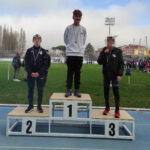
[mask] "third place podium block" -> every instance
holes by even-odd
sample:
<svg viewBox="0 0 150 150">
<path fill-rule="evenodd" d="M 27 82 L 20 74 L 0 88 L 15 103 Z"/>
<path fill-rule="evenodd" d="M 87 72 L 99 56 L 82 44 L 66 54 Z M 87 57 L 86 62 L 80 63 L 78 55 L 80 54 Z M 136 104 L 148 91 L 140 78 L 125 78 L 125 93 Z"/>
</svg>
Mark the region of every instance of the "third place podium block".
<svg viewBox="0 0 150 150">
<path fill-rule="evenodd" d="M 64 97 L 64 93 L 53 93 L 49 101 L 49 107 L 44 107 L 44 113 L 38 113 L 35 108 L 34 112 L 24 114 L 25 107 L 16 107 L 13 111 L 8 114 L 7 119 L 7 135 L 21 135 L 44 136 L 54 136 L 77 137 L 101 138 L 122 139 L 130 139 L 135 140 L 135 121 L 133 117 L 125 110 L 121 110 L 121 114 L 120 118 L 114 118 L 114 110 L 111 110 L 107 116 L 102 115 L 103 110 L 97 107 L 92 108 L 92 102 L 91 98 L 89 94 L 82 94 L 82 97 L 80 98 L 73 96 L 67 97 L 69 98 Z"/>
</svg>

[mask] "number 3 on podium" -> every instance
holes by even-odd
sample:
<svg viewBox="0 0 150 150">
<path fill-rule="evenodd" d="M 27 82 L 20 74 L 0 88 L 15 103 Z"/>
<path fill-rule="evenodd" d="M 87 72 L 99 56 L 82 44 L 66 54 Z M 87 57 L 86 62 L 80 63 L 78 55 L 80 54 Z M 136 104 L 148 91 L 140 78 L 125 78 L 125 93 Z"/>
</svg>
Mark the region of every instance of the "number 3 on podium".
<svg viewBox="0 0 150 150">
<path fill-rule="evenodd" d="M 117 137 L 118 135 L 119 130 L 119 126 L 118 122 L 112 121 L 109 121 L 105 122 L 105 135 L 108 137 Z"/>
<path fill-rule="evenodd" d="M 35 133 L 35 120 L 31 118 L 24 118 L 22 124 L 22 130 L 23 134 L 31 134 Z"/>
</svg>

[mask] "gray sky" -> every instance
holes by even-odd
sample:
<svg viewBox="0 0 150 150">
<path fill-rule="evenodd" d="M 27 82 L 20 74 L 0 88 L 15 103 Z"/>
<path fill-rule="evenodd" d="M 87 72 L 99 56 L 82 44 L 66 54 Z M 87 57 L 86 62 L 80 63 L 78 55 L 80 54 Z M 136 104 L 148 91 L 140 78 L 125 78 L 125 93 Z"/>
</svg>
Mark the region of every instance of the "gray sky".
<svg viewBox="0 0 150 150">
<path fill-rule="evenodd" d="M 116 44 L 118 46 L 126 44 L 133 43 L 133 39 L 135 39 L 135 44 L 138 44 L 141 37 L 143 46 L 145 42 L 144 36 L 148 36 L 148 42 L 150 38 L 150 17 L 149 13 L 150 3 L 148 0 L 117 0 L 106 0 L 105 2 L 94 0 L 92 2 L 89 0 L 27 0 L 0 0 L 0 24 L 2 25 L 13 26 L 13 30 L 18 30 L 22 27 L 26 31 L 27 37 L 27 47 L 32 46 L 32 36 L 37 33 L 43 37 L 43 41 L 42 46 L 46 48 L 50 48 L 58 45 L 63 44 L 63 37 L 64 31 L 66 26 L 72 24 L 72 14 L 73 10 L 77 8 L 82 10 L 83 14 L 83 18 L 81 24 L 86 27 L 88 35 L 87 38 L 87 43 L 90 42 L 94 45 L 95 49 L 99 47 L 103 47 L 105 44 L 104 39 L 108 34 L 108 27 L 105 26 L 105 17 L 116 17 L 116 25 L 112 27 L 112 34 L 117 35 Z M 150 41 L 148 44 L 150 45 Z"/>
</svg>

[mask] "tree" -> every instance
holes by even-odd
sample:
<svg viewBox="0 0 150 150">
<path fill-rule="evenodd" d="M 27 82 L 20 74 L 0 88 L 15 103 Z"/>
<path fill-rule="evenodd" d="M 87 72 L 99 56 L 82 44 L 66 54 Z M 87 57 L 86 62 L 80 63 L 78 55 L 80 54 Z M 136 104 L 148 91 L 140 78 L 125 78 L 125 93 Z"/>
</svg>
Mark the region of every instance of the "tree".
<svg viewBox="0 0 150 150">
<path fill-rule="evenodd" d="M 94 50 L 94 48 L 91 43 L 89 43 L 86 45 L 85 52 L 85 57 L 89 59 L 91 61 L 95 59 Z"/>
<path fill-rule="evenodd" d="M 2 26 L 0 26 L 0 49 L 2 49 Z"/>
<path fill-rule="evenodd" d="M 20 32 L 18 43 L 18 48 L 21 52 L 22 53 L 25 48 L 26 42 L 26 36 L 25 32 L 21 27 Z"/>
<path fill-rule="evenodd" d="M 0 50 L 14 51 L 18 51 L 22 52 L 25 48 L 26 42 L 26 37 L 25 32 L 22 28 L 20 31 L 20 33 L 16 31 L 13 31 L 12 27 L 9 28 L 5 25 L 4 27 L 0 26 Z"/>
<path fill-rule="evenodd" d="M 52 50 L 59 50 L 63 52 L 63 56 L 65 56 L 66 46 L 62 45 L 58 45 L 60 46 L 52 47 Z"/>
</svg>

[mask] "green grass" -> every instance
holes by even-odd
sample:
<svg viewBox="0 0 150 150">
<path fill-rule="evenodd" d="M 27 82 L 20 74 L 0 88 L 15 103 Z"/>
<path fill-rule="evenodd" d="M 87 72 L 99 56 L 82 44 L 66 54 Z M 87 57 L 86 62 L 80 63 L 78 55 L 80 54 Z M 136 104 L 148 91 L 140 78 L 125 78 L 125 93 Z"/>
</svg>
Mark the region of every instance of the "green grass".
<svg viewBox="0 0 150 150">
<path fill-rule="evenodd" d="M 121 106 L 124 107 L 150 108 L 150 74 L 143 73 L 136 71 L 132 73 L 131 79 L 131 83 L 129 86 L 127 82 L 128 81 L 127 77 L 124 75 L 121 82 L 120 88 L 121 102 Z M 11 73 L 10 81 L 7 80 L 7 63 L 0 62 L 0 103 L 17 104 L 26 104 L 28 103 L 27 98 L 27 86 L 26 82 L 23 81 L 19 83 L 16 83 L 12 81 L 13 68 L 11 67 L 10 75 Z M 93 101 L 93 105 L 98 106 L 104 106 L 103 89 L 102 83 L 103 84 L 102 70 L 101 66 L 97 65 L 85 64 L 82 69 L 81 84 L 81 92 L 84 93 L 89 93 L 91 96 Z M 46 86 L 44 90 L 43 104 L 48 104 L 50 95 L 54 92 L 65 92 L 66 71 L 67 69 L 65 64 L 52 64 L 50 69 L 49 72 L 47 81 Z M 113 98 L 112 89 L 110 93 L 110 98 L 111 106 L 114 106 L 114 102 Z M 23 68 L 22 68 L 19 75 L 19 79 L 23 80 Z M 35 104 L 36 102 L 37 96 L 36 98 L 37 92 L 35 88 Z"/>
</svg>

